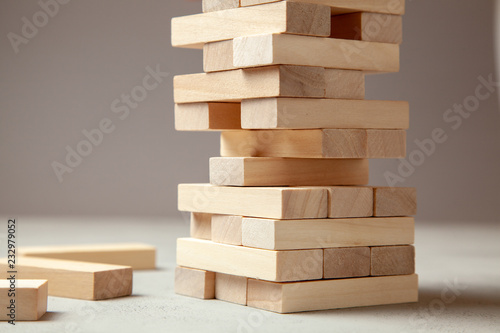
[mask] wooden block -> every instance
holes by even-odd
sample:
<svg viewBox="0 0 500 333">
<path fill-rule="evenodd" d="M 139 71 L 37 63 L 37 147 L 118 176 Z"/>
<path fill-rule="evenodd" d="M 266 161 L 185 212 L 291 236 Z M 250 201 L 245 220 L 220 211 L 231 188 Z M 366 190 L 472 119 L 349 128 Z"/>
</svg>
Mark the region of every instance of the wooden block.
<svg viewBox="0 0 500 333">
<path fill-rule="evenodd" d="M 328 68 L 374 72 L 399 72 L 399 46 L 395 44 L 369 42 L 352 40 L 273 34 L 275 35 L 260 35 L 237 38 L 233 41 L 233 67 L 242 68 L 276 65 L 289 65 L 312 66 Z M 212 57 L 208 53 L 207 58 Z"/>
<path fill-rule="evenodd" d="M 216 273 L 215 288 L 215 298 L 221 300 L 243 305 L 247 305 L 247 284 L 248 278 L 240 276 L 231 275 L 220 273 Z"/>
<path fill-rule="evenodd" d="M 239 0 L 202 0 L 202 4 L 203 12 L 210 12 L 223 10 L 237 8 L 239 7 Z"/>
<path fill-rule="evenodd" d="M 241 129 L 241 118 L 240 103 L 195 103 L 191 104 L 175 104 L 175 129 L 179 131 L 196 131 L 219 130 L 224 130 Z"/>
<path fill-rule="evenodd" d="M 333 185 L 363 185 L 369 182 L 369 162 L 365 159 L 307 159 L 252 157 L 217 157 L 210 159 L 210 182 L 214 185 L 253 186 L 310 186 Z"/>
<path fill-rule="evenodd" d="M 402 130 L 373 130 L 351 129 L 314 129 L 310 130 L 246 130 L 221 132 L 221 156 L 226 157 L 277 157 L 300 158 L 350 158 L 404 158 L 406 153 L 406 132 Z"/>
<path fill-rule="evenodd" d="M 401 44 L 403 39 L 402 16 L 375 13 L 361 12 L 332 16 L 331 33 L 331 38 L 350 39 L 375 42 Z"/>
<path fill-rule="evenodd" d="M 403 246 L 395 246 L 373 247 L 371 249 L 371 276 L 398 275 L 404 275 L 413 274 L 415 271 L 415 251 L 414 246 L 408 245 Z"/>
<path fill-rule="evenodd" d="M 233 65 L 233 40 L 228 40 L 226 41 L 222 41 L 210 43 L 205 44 L 203 50 L 203 66 L 205 72 L 211 72 L 227 70 L 236 69 Z"/>
<path fill-rule="evenodd" d="M 228 215 L 212 215 L 212 241 L 217 243 L 221 243 L 233 245 L 242 245 L 242 216 Z"/>
<path fill-rule="evenodd" d="M 174 99 L 176 103 L 191 103 L 216 101 L 220 102 L 227 101 L 241 101 L 242 99 L 272 97 L 316 97 L 320 98 L 325 96 L 325 68 L 313 67 L 289 66 L 272 66 L 263 68 L 209 73 L 204 73 L 175 76 L 174 81 Z"/>
<path fill-rule="evenodd" d="M 214 186 L 207 184 L 180 184 L 178 188 L 178 209 L 182 211 L 201 212 L 228 215 L 237 215 L 257 217 L 284 219 L 319 218 L 327 217 L 327 190 L 323 188 L 299 188 L 277 187 L 234 187 Z"/>
<path fill-rule="evenodd" d="M 130 266 L 134 270 L 156 269 L 155 259 L 156 255 L 156 248 L 147 244 L 135 243 L 118 243 L 116 244 L 97 244 L 75 245 L 52 246 L 24 247 L 19 247 L 19 254 L 23 256 L 32 257 L 80 261 L 105 264 L 125 266 Z"/>
<path fill-rule="evenodd" d="M 361 71 L 330 69 L 325 69 L 325 76 L 326 88 L 325 97 L 329 99 L 357 99 L 361 100 L 365 98 L 365 74 Z"/>
<path fill-rule="evenodd" d="M 372 277 L 326 280 L 286 283 L 278 283 L 249 279 L 248 284 L 248 292 L 247 305 L 253 307 L 280 313 L 287 313 L 367 306 L 415 302 L 418 302 L 418 275 L 413 275 L 400 276 Z"/>
<path fill-rule="evenodd" d="M 212 214 L 198 213 L 192 212 L 190 222 L 190 236 L 194 238 L 209 240 L 211 240 L 211 236 L 212 232 L 211 230 L 212 220 Z"/>
<path fill-rule="evenodd" d="M 241 126 L 245 129 L 318 129 L 322 128 L 331 129 L 407 129 L 409 125 L 409 106 L 407 102 L 399 101 L 358 100 L 336 99 L 287 98 L 264 98 L 244 100 L 241 105 Z"/>
<path fill-rule="evenodd" d="M 269 33 L 281 33 L 318 36 L 330 36 L 331 12 L 327 6 L 305 3 L 281 2 L 246 8 L 239 8 L 173 18 L 171 28 L 171 38 L 173 47 L 202 48 L 205 43 L 227 40 L 242 36 Z"/>
<path fill-rule="evenodd" d="M 414 243 L 414 219 L 410 217 L 393 217 L 391 218 L 358 218 L 336 219 L 288 220 L 282 220 L 247 218 L 243 218 L 242 225 L 242 245 L 251 247 L 274 250 L 293 250 L 319 248 L 350 247 L 388 245 L 405 245 Z"/>
<path fill-rule="evenodd" d="M 324 279 L 339 278 L 343 278 L 362 277 L 370 275 L 370 247 L 349 247 L 347 248 L 336 248 L 324 249 Z"/>
<path fill-rule="evenodd" d="M 24 279 L 41 279 L 48 280 L 48 292 L 49 296 L 63 297 L 87 300 L 100 300 L 130 295 L 132 292 L 132 268 L 128 266 L 113 265 L 54 259 L 26 257 L 20 257 L 16 266 L 18 275 Z M 0 271 L 7 271 L 6 259 L 0 259 Z"/>
<path fill-rule="evenodd" d="M 328 189 L 329 193 L 329 217 L 333 218 L 369 217 L 373 215 L 373 189 L 369 187 L 340 187 L 333 187 Z"/>
<path fill-rule="evenodd" d="M 0 321 L 10 321 L 15 319 L 15 321 L 34 321 L 38 320 L 46 313 L 47 309 L 48 285 L 47 280 L 29 280 L 19 279 L 15 280 L 15 284 L 8 279 L 6 280 L 0 280 L 0 307 L 2 310 L 0 314 Z M 12 288 L 12 283 L 16 287 Z M 10 302 L 14 299 L 14 303 Z M 9 316 L 11 313 L 13 317 Z"/>
<path fill-rule="evenodd" d="M 214 272 L 177 266 L 175 270 L 175 293 L 182 295 L 203 299 L 215 299 L 215 274 Z"/>
<path fill-rule="evenodd" d="M 374 187 L 374 216 L 407 216 L 416 215 L 417 211 L 417 199 L 416 188 L 400 187 Z"/>
<path fill-rule="evenodd" d="M 295 281 L 321 279 L 323 275 L 323 249 L 290 251 L 273 251 L 216 243 L 209 241 L 187 238 L 178 238 L 177 243 L 177 264 L 182 266 L 253 278 L 271 281 Z"/>
</svg>

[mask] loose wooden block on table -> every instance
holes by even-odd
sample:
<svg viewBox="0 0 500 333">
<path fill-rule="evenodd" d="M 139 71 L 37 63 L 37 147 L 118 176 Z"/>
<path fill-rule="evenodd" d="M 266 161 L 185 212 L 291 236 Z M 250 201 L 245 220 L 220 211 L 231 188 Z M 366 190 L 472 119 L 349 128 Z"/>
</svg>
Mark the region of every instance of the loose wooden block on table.
<svg viewBox="0 0 500 333">
<path fill-rule="evenodd" d="M 401 44 L 403 39 L 402 17 L 397 15 L 391 15 L 375 13 L 359 12 L 348 14 L 332 16 L 331 33 L 331 37 L 343 39 L 351 39 L 375 42 Z"/>
<path fill-rule="evenodd" d="M 248 218 L 243 218 L 242 225 L 242 246 L 274 250 L 292 250 L 318 248 L 351 247 L 389 245 L 405 245 L 414 243 L 414 219 L 410 217 L 394 217 L 392 218 L 358 218 L 336 219 L 288 220 L 283 220 Z"/>
<path fill-rule="evenodd" d="M 156 248 L 150 245 L 138 243 L 118 243 L 116 244 L 92 244 L 72 245 L 54 246 L 22 247 L 19 248 L 19 254 L 23 256 L 30 257 L 47 258 L 97 263 L 114 265 L 129 266 L 134 270 L 155 269 L 156 265 L 155 259 L 156 255 Z"/>
<path fill-rule="evenodd" d="M 395 246 L 373 247 L 371 249 L 371 276 L 396 275 L 404 275 L 413 274 L 415 271 L 415 250 L 414 246 L 408 245 L 403 246 Z"/>
<path fill-rule="evenodd" d="M 369 187 L 357 187 L 340 186 L 328 188 L 329 193 L 329 218 L 341 218 L 364 217 L 369 217 L 373 216 L 373 189 Z"/>
<path fill-rule="evenodd" d="M 369 163 L 367 159 L 305 159 L 283 158 L 249 157 L 217 157 L 210 159 L 210 182 L 214 185 L 253 186 L 310 186 L 333 185 L 363 185 L 369 182 Z"/>
<path fill-rule="evenodd" d="M 210 12 L 229 9 L 238 8 L 239 6 L 239 0 L 202 0 L 202 4 L 203 12 Z"/>
<path fill-rule="evenodd" d="M 280 219 L 323 218 L 327 217 L 327 190 L 322 188 L 299 188 L 277 187 L 234 187 L 214 186 L 207 184 L 180 184 L 178 188 L 178 207 L 179 211 L 200 212 L 217 214 L 275 218 Z"/>
<path fill-rule="evenodd" d="M 216 273 L 215 286 L 215 298 L 217 299 L 226 301 L 243 305 L 247 305 L 247 284 L 248 278 L 240 276 L 231 275 L 220 273 Z"/>
<path fill-rule="evenodd" d="M 247 277 L 271 281 L 295 281 L 321 279 L 323 275 L 323 249 L 288 251 L 274 251 L 216 243 L 209 241 L 186 238 L 178 238 L 177 243 L 177 264 L 182 266 Z"/>
<path fill-rule="evenodd" d="M 211 240 L 212 230 L 211 232 L 212 222 L 212 214 L 202 213 L 196 213 L 192 212 L 190 220 L 190 236 L 194 238 L 209 240 Z"/>
<path fill-rule="evenodd" d="M 402 187 L 374 187 L 374 216 L 407 216 L 416 215 L 417 211 L 417 199 L 416 188 Z"/>
<path fill-rule="evenodd" d="M 286 98 L 265 98 L 261 99 L 249 99 L 241 102 L 241 127 L 245 129 L 372 129 L 407 129 L 409 125 L 409 106 L 407 102 L 399 101 L 358 100 L 340 99 L 287 98 Z"/>
<path fill-rule="evenodd" d="M 173 47 L 202 48 L 205 43 L 227 40 L 242 36 L 269 33 L 281 33 L 320 36 L 330 36 L 330 9 L 326 6 L 307 3 L 281 2 L 245 8 L 239 8 L 173 18 L 171 26 L 172 33 L 171 38 Z"/>
<path fill-rule="evenodd" d="M 334 248 L 324 249 L 324 279 L 339 278 L 347 278 L 369 276 L 370 274 L 370 247 L 349 247 L 347 248 Z"/>
<path fill-rule="evenodd" d="M 33 280 L 17 279 L 15 282 L 15 296 L 11 297 L 8 295 L 12 293 L 11 282 L 8 278 L 7 280 L 0 280 L 0 307 L 2 310 L 0 314 L 0 321 L 9 321 L 14 319 L 9 316 L 10 313 L 11 299 L 15 300 L 14 307 L 15 305 L 15 321 L 35 321 L 41 318 L 46 313 L 47 309 L 48 285 L 47 280 Z"/>
<path fill-rule="evenodd" d="M 374 130 L 352 129 L 312 129 L 310 130 L 252 130 L 230 131 L 221 133 L 221 156 L 226 157 L 277 157 L 300 158 L 346 158 L 350 159 L 363 158 L 404 158 L 406 153 L 406 132 L 402 130 Z"/>
<path fill-rule="evenodd" d="M 203 299 L 211 299 L 215 298 L 215 274 L 214 272 L 177 266 L 175 270 L 175 293 L 182 295 Z"/>
<path fill-rule="evenodd" d="M 212 241 L 217 243 L 221 243 L 233 245 L 242 245 L 242 216 L 228 215 L 216 215 L 218 214 L 212 216 Z"/>
<path fill-rule="evenodd" d="M 333 309 L 414 302 L 418 302 L 418 275 L 413 275 L 378 277 L 369 277 L 285 283 L 278 283 L 249 279 L 248 284 L 248 290 L 247 305 L 253 307 L 280 313 L 286 313 Z"/>
<path fill-rule="evenodd" d="M 241 129 L 241 112 L 239 103 L 194 103 L 190 104 L 176 104 L 175 109 L 175 129 L 179 131 L 197 131 L 218 130 Z"/>
<path fill-rule="evenodd" d="M 20 257 L 16 266 L 18 275 L 24 279 L 41 279 L 48 280 L 48 292 L 50 296 L 63 297 L 87 300 L 100 300 L 130 295 L 132 292 L 132 268 L 128 266 L 113 265 L 54 259 L 26 257 Z M 7 271 L 6 260 L 0 260 L 0 270 Z"/>
</svg>

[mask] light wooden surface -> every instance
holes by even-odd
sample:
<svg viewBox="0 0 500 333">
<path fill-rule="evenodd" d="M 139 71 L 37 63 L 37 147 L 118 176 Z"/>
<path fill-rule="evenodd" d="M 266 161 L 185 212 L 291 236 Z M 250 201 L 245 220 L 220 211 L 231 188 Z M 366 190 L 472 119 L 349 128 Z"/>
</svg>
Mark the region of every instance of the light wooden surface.
<svg viewBox="0 0 500 333">
<path fill-rule="evenodd" d="M 330 11 L 327 6 L 307 3 L 280 2 L 245 8 L 239 8 L 173 18 L 171 26 L 171 32 L 172 47 L 202 48 L 204 43 L 226 40 L 244 36 L 267 33 L 283 33 L 318 36 L 330 36 Z"/>
<path fill-rule="evenodd" d="M 187 238 L 178 238 L 177 243 L 177 264 L 182 266 L 247 277 L 271 281 L 296 281 L 321 279 L 323 275 L 323 250 L 274 251 L 216 243 L 210 241 Z"/>
<path fill-rule="evenodd" d="M 211 240 L 212 234 L 211 228 L 212 224 L 212 214 L 192 212 L 190 216 L 190 236 L 194 238 L 202 239 Z"/>
<path fill-rule="evenodd" d="M 414 219 L 410 217 L 395 217 L 391 218 L 359 218 L 337 219 L 283 220 L 248 218 L 243 218 L 242 229 L 242 245 L 251 247 L 274 250 L 287 250 L 317 248 L 350 247 L 388 245 L 400 245 L 413 244 L 415 238 L 414 225 Z"/>
<path fill-rule="evenodd" d="M 414 246 L 408 245 L 401 246 L 394 246 L 372 247 L 371 250 L 371 271 L 370 275 L 374 276 L 393 275 L 402 275 L 413 274 L 415 271 L 415 250 Z"/>
<path fill-rule="evenodd" d="M 248 278 L 240 276 L 231 275 L 220 273 L 216 273 L 215 286 L 215 298 L 221 300 L 242 305 L 247 305 L 247 284 Z"/>
<path fill-rule="evenodd" d="M 275 283 L 250 279 L 248 283 L 248 306 L 281 313 L 287 313 L 331 309 L 377 305 L 414 302 L 418 302 L 418 275 L 405 275 L 403 276 L 379 277 L 372 277 L 299 282 L 291 283 Z"/>
<path fill-rule="evenodd" d="M 211 299 L 215 298 L 215 273 L 213 272 L 183 267 L 175 267 L 175 293 L 178 294 L 203 299 Z"/>
<path fill-rule="evenodd" d="M 404 158 L 406 154 L 406 132 L 402 130 L 374 130 L 352 129 L 328 129 L 322 130 L 315 129 L 311 130 L 253 130 L 229 131 L 221 133 L 221 156 L 226 157 L 278 157 L 301 158 Z"/>
<path fill-rule="evenodd" d="M 240 0 L 202 0 L 202 6 L 203 12 L 209 12 L 223 10 L 229 9 L 238 8 L 240 4 Z"/>
<path fill-rule="evenodd" d="M 233 40 L 222 41 L 209 43 L 204 44 L 203 51 L 203 68 L 205 72 L 212 72 L 228 70 L 236 69 L 233 64 Z"/>
<path fill-rule="evenodd" d="M 214 186 L 207 184 L 180 184 L 178 188 L 178 209 L 182 211 L 232 215 L 237 215 L 283 219 L 322 218 L 327 217 L 327 190 L 320 188 L 298 188 L 276 187 L 234 187 Z"/>
<path fill-rule="evenodd" d="M 16 321 L 34 321 L 38 320 L 46 313 L 47 309 L 48 285 L 47 280 L 38 280 L 16 279 L 14 288 L 11 288 L 12 284 L 10 280 L 1 279 L 0 282 L 0 308 L 2 309 L 0 313 L 0 321 L 9 321 L 15 319 L 10 317 L 11 311 L 10 307 L 14 306 L 13 310 L 16 312 L 11 314 L 14 316 Z M 12 299 L 16 303 L 10 303 Z M 1 325 L 6 325 L 5 323 Z"/>
<path fill-rule="evenodd" d="M 132 268 L 128 266 L 110 265 L 104 264 L 65 260 L 27 257 L 20 257 L 16 266 L 19 275 L 26 279 L 39 279 L 48 280 L 48 294 L 51 296 L 63 297 L 87 300 L 100 300 L 114 298 L 122 296 L 129 296 L 132 292 Z M 7 259 L 0 259 L 0 271 L 7 272 Z"/>
<path fill-rule="evenodd" d="M 194 103 L 190 104 L 175 104 L 175 129 L 179 131 L 205 131 L 210 130 L 241 129 L 241 112 L 239 103 Z"/>
<path fill-rule="evenodd" d="M 365 75 L 362 71 L 335 69 L 325 68 L 325 98 L 332 99 L 365 99 Z"/>
<path fill-rule="evenodd" d="M 407 216 L 416 215 L 417 211 L 417 197 L 416 188 L 404 187 L 374 187 L 374 216 Z"/>
<path fill-rule="evenodd" d="M 348 278 L 370 276 L 370 247 L 350 247 L 348 248 L 338 248 L 324 249 L 324 279 L 339 278 Z"/>
<path fill-rule="evenodd" d="M 373 189 L 369 187 L 343 187 L 340 186 L 328 188 L 329 204 L 329 212 L 328 217 L 333 218 L 345 218 L 368 217 L 373 216 Z"/>
<path fill-rule="evenodd" d="M 216 214 L 212 216 L 212 241 L 214 242 L 227 244 L 234 245 L 242 245 L 242 216 L 230 215 L 218 215 Z"/>
<path fill-rule="evenodd" d="M 261 99 L 252 99 L 241 101 L 241 127 L 245 129 L 373 129 L 407 129 L 409 125 L 409 103 L 402 101 L 356 100 L 346 99 L 324 99 L 302 98 L 265 98 Z"/>
</svg>

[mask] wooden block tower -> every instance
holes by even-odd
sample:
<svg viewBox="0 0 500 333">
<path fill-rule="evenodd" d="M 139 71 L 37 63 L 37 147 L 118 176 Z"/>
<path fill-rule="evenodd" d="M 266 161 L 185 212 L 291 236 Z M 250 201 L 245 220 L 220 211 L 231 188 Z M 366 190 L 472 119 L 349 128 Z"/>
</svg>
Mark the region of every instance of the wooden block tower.
<svg viewBox="0 0 500 333">
<path fill-rule="evenodd" d="M 178 210 L 191 212 L 191 238 L 178 239 L 175 290 L 180 294 L 207 299 L 212 298 L 282 313 L 413 302 L 418 299 L 418 279 L 415 273 L 414 220 L 411 216 L 416 214 L 416 192 L 414 188 L 368 187 L 369 158 L 404 158 L 406 153 L 406 130 L 409 126 L 409 107 L 406 101 L 365 100 L 365 74 L 395 72 L 399 71 L 399 45 L 402 41 L 402 16 L 404 12 L 404 0 L 203 0 L 204 13 L 172 19 L 172 44 L 176 47 L 203 49 L 205 73 L 179 76 L 174 78 L 175 124 L 177 131 L 221 131 L 221 156 L 210 159 L 210 184 L 180 184 L 178 190 Z"/>
</svg>

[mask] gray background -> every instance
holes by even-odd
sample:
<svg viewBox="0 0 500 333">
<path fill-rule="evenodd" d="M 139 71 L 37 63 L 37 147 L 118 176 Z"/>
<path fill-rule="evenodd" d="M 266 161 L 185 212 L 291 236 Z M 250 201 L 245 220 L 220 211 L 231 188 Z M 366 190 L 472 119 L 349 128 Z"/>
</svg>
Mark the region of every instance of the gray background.
<svg viewBox="0 0 500 333">
<path fill-rule="evenodd" d="M 173 130 L 172 75 L 202 72 L 202 53 L 196 50 L 174 49 L 170 47 L 170 17 L 201 12 L 200 2 L 144 0 L 72 1 L 60 7 L 58 13 L 25 45 L 20 45 L 18 55 L 14 52 L 7 37 L 8 32 L 20 33 L 24 17 L 31 18 L 40 8 L 36 1 L 0 1 L 0 215 L 20 216 L 33 215 L 77 215 L 180 216 L 176 209 L 176 184 L 183 182 L 208 182 L 208 157 L 219 155 L 218 135 L 214 133 L 180 133 Z M 456 131 L 443 121 L 445 111 L 474 93 L 479 76 L 496 75 L 495 30 L 495 2 L 460 0 L 407 0 L 407 13 L 404 19 L 404 43 L 401 49 L 401 72 L 397 74 L 370 76 L 367 83 L 367 99 L 405 99 L 411 102 L 411 129 L 408 133 L 408 153 L 417 148 L 413 140 L 428 138 L 435 127 L 443 128 L 449 138 L 399 186 L 417 186 L 419 193 L 419 218 L 438 220 L 497 220 L 500 200 L 500 156 L 499 152 L 500 122 L 497 94 L 482 102 L 477 110 Z M 116 127 L 92 153 L 60 183 L 51 167 L 53 161 L 64 162 L 67 144 L 74 148 L 84 137 L 81 130 L 96 128 L 103 117 L 111 119 Z M 155 68 L 157 64 L 171 75 L 141 103 L 124 121 L 111 111 L 111 102 L 141 83 L 148 66 Z M 385 185 L 385 171 L 396 172 L 400 161 L 372 161 L 371 183 Z"/>
</svg>

